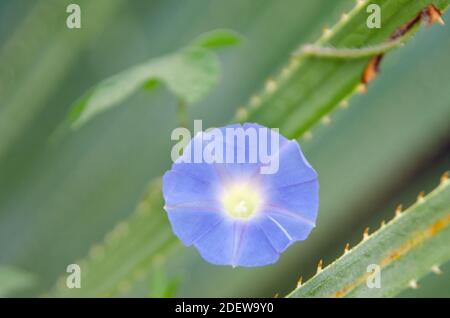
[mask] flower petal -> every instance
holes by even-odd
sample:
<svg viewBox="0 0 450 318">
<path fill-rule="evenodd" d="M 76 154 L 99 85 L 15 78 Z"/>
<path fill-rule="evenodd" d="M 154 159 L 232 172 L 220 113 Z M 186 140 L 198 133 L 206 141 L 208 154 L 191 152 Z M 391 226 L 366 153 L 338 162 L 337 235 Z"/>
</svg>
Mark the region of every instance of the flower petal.
<svg viewBox="0 0 450 318">
<path fill-rule="evenodd" d="M 185 171 L 176 167 L 179 164 L 174 164 L 175 167 L 171 170 L 165 173 L 163 177 L 163 193 L 166 205 L 176 205 L 184 203 L 200 202 L 211 203 L 217 202 L 219 189 L 221 184 L 220 182 L 211 182 L 201 179 L 198 175 L 201 175 L 201 171 L 207 171 L 207 169 L 203 169 L 199 166 L 193 165 L 191 171 Z M 198 174 L 191 175 L 194 171 Z M 205 175 L 209 175 L 206 172 Z"/>
<path fill-rule="evenodd" d="M 163 177 L 163 190 L 166 210 L 174 232 L 186 245 L 194 245 L 206 261 L 218 265 L 247 266 L 262 266 L 276 262 L 282 252 L 295 241 L 306 239 L 315 224 L 318 207 L 318 186 L 317 174 L 304 157 L 297 142 L 288 140 L 274 131 L 259 125 L 246 123 L 242 126 L 238 124 L 224 127 L 197 135 L 187 146 L 182 156 Z M 258 202 L 256 210 L 258 214 L 247 219 L 227 213 L 224 209 L 223 196 L 228 188 L 242 184 L 256 188 Z M 236 134 L 233 140 L 225 139 L 228 129 L 242 129 L 237 133 L 246 136 L 245 143 L 239 144 Z M 269 165 L 272 169 L 273 160 L 279 158 L 276 173 L 268 174 L 261 173 L 261 166 L 268 167 L 268 163 L 263 161 L 270 159 Z M 216 162 L 205 163 L 204 151 L 206 144 Z M 200 162 L 195 162 L 194 150 L 198 145 L 202 146 Z M 240 164 L 237 153 L 244 150 L 246 162 Z M 265 139 L 261 140 L 261 128 L 265 129 Z M 260 147 L 263 147 L 266 157 L 262 160 Z M 248 162 L 253 156 L 256 150 L 256 162 Z M 247 139 L 250 135 L 257 136 L 256 141 Z M 223 162 L 230 158 L 232 152 L 233 163 Z M 212 140 L 218 143 L 212 147 L 208 143 Z M 279 142 L 279 147 L 272 148 L 272 143 Z M 274 156 L 273 150 L 279 156 L 274 159 L 266 156 Z M 247 196 L 246 191 L 240 191 L 241 194 Z M 219 137 L 212 139 L 214 134 Z M 248 131 L 255 128 L 255 132 Z M 223 140 L 218 132 L 222 133 Z"/>
<path fill-rule="evenodd" d="M 185 245 L 189 246 L 196 240 L 200 238 L 223 220 L 223 214 L 212 209 L 208 209 L 207 207 L 175 207 L 165 206 L 173 231 Z"/>
<path fill-rule="evenodd" d="M 197 248 L 204 259 L 211 263 L 218 265 L 226 265 L 251 267 L 267 265 L 276 262 L 279 256 L 278 252 L 272 245 L 265 233 L 261 229 L 256 222 L 250 222 L 246 223 L 241 221 L 224 220 L 194 243 Z"/>
<path fill-rule="evenodd" d="M 269 190 L 265 191 L 267 197 L 264 210 L 271 210 L 279 214 L 293 215 L 300 219 L 304 219 L 308 223 L 314 226 L 318 210 L 318 197 L 319 185 L 317 180 L 312 180 L 308 182 L 300 183 Z"/>
<path fill-rule="evenodd" d="M 261 212 L 265 214 L 271 218 L 276 221 L 285 232 L 290 236 L 293 241 L 303 240 L 307 238 L 309 234 L 314 227 L 314 225 L 298 215 L 293 213 L 291 214 L 274 210 L 265 210 Z M 278 248 L 283 247 L 280 240 Z M 270 236 L 273 240 L 275 239 L 275 234 L 273 234 L 274 237 Z"/>
<path fill-rule="evenodd" d="M 261 216 L 261 219 L 259 225 L 261 229 L 269 240 L 271 244 L 277 251 L 279 253 L 283 252 L 290 244 L 294 242 L 294 240 L 287 230 L 274 218 L 267 213 Z"/>
<path fill-rule="evenodd" d="M 223 127 L 219 129 L 224 137 L 223 144 L 224 144 L 223 153 L 223 164 L 220 165 L 219 169 L 222 169 L 228 177 L 228 181 L 233 181 L 246 178 L 248 179 L 258 173 L 259 173 L 260 164 L 257 157 L 255 162 L 250 162 L 250 144 L 248 138 L 245 140 L 245 144 L 242 145 L 238 143 L 238 137 L 229 134 L 229 130 L 236 132 L 236 129 L 242 129 L 243 134 L 248 133 L 247 128 L 253 129 L 256 127 L 250 126 L 246 127 L 239 124 L 234 124 Z M 242 158 L 239 158 L 238 153 L 244 154 L 244 162 L 238 161 Z M 256 142 L 254 146 L 258 147 L 259 138 L 256 138 Z"/>
<path fill-rule="evenodd" d="M 288 141 L 283 137 L 286 140 L 280 142 L 280 148 L 278 157 L 279 163 L 278 171 L 273 174 L 269 174 L 261 175 L 262 182 L 269 188 L 275 188 L 297 184 L 317 179 L 317 174 L 302 154 L 299 144 L 295 141 Z"/>
<path fill-rule="evenodd" d="M 278 252 L 264 232 L 260 227 L 257 222 L 253 223 L 249 222 L 245 229 L 242 239 L 239 255 L 236 259 L 235 266 L 243 266 L 247 267 L 262 266 L 274 263 L 278 260 L 279 256 Z"/>
<path fill-rule="evenodd" d="M 221 265 L 231 265 L 232 263 L 234 246 L 234 227 L 235 227 L 234 223 L 226 218 L 215 226 L 211 227 L 209 231 L 194 242 L 194 244 L 203 258 L 212 264 Z"/>
</svg>

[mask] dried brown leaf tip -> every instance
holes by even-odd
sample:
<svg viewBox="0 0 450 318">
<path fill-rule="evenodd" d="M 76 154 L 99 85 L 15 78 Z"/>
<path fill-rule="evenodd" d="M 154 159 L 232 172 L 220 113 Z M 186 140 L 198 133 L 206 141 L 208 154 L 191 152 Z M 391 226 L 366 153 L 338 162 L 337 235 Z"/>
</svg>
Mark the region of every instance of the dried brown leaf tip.
<svg viewBox="0 0 450 318">
<path fill-rule="evenodd" d="M 410 30 L 418 23 L 419 23 L 424 15 L 424 13 L 423 13 L 425 9 L 423 9 L 415 16 L 410 20 L 399 27 L 391 34 L 389 38 L 390 40 L 394 40 L 398 38 L 403 36 Z"/>
<path fill-rule="evenodd" d="M 397 39 L 405 35 L 409 31 L 417 24 L 421 21 L 425 20 L 429 26 L 430 25 L 437 22 L 444 25 L 441 12 L 438 8 L 431 4 L 423 9 L 415 16 L 410 20 L 397 28 L 389 37 L 388 41 L 392 41 Z M 379 72 L 379 66 L 381 61 L 383 57 L 382 53 L 371 58 L 363 72 L 361 82 L 365 91 L 367 88 L 367 84 L 373 80 Z"/>
<path fill-rule="evenodd" d="M 438 23 L 442 25 L 446 24 L 442 18 L 442 14 L 440 10 L 432 4 L 431 4 L 422 10 L 422 15 L 426 20 L 428 25 L 431 25 L 437 22 Z"/>
<path fill-rule="evenodd" d="M 365 86 L 367 84 L 374 79 L 379 72 L 379 69 L 380 63 L 383 57 L 384 56 L 380 54 L 373 57 L 371 59 L 368 64 L 364 70 L 361 81 Z"/>
</svg>

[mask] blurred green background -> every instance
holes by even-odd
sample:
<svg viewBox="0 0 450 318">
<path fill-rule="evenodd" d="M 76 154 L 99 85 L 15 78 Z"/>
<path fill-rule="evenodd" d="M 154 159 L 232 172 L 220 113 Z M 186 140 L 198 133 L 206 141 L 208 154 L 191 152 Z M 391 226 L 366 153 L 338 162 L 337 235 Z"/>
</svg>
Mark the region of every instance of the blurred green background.
<svg viewBox="0 0 450 318">
<path fill-rule="evenodd" d="M 176 126 L 176 99 L 162 85 L 151 91 L 143 91 L 124 101 L 123 106 L 102 114 L 58 143 L 49 143 L 49 137 L 65 117 L 72 103 L 88 89 L 101 80 L 134 64 L 178 49 L 203 32 L 218 28 L 229 28 L 242 34 L 245 39 L 240 45 L 220 52 L 222 75 L 219 83 L 205 99 L 189 108 L 190 119 L 202 119 L 204 127 L 221 126 L 229 122 L 237 108 L 243 105 L 287 60 L 299 44 L 315 41 L 326 25 L 330 26 L 355 4 L 353 0 L 213 0 L 162 0 L 148 1 L 102 0 L 78 1 L 44 0 L 2 0 L 0 4 L 0 263 L 27 271 L 36 277 L 36 287 L 18 295 L 38 296 L 48 290 L 65 271 L 67 265 L 87 254 L 93 243 L 100 242 L 109 230 L 133 211 L 151 179 L 161 175 L 170 167 L 170 133 Z M 321 186 L 318 225 L 308 240 L 296 244 L 283 254 L 277 264 L 257 269 L 235 269 L 213 266 L 203 261 L 194 248 L 179 247 L 165 258 L 163 275 L 180 282 L 174 295 L 192 297 L 271 296 L 277 293 L 284 294 L 294 288 L 300 274 L 305 279 L 313 274 L 320 258 L 327 264 L 342 253 L 345 243 L 357 244 L 366 225 L 376 230 L 382 219 L 390 219 L 398 202 L 407 207 L 421 190 L 429 191 L 436 186 L 440 175 L 450 167 L 450 36 L 450 27 L 433 26 L 421 30 L 406 46 L 387 55 L 382 64 L 382 72 L 366 94 L 353 97 L 348 109 L 333 112 L 331 125 L 315 127 L 312 140 L 301 140 L 301 145 L 309 160 L 318 172 Z M 450 263 L 442 267 L 443 276 L 430 275 L 419 282 L 420 289 L 407 291 L 399 296 L 420 297 L 450 297 Z M 82 29 L 69 31 L 66 26 L 66 7 L 71 2 L 80 4 L 82 12 Z M 149 296 L 156 277 L 151 275 L 134 286 L 126 296 Z"/>
</svg>

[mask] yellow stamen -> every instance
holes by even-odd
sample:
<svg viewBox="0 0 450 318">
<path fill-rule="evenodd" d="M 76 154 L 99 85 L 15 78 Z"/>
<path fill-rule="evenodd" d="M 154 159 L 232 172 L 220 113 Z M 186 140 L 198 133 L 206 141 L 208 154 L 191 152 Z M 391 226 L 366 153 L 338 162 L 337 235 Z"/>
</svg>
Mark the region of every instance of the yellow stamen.
<svg viewBox="0 0 450 318">
<path fill-rule="evenodd" d="M 261 203 L 261 197 L 259 192 L 254 185 L 243 183 L 241 184 L 234 184 L 228 187 L 225 191 L 222 196 L 222 203 L 226 212 L 231 216 L 235 218 L 243 219 L 247 219 L 254 215 L 257 211 Z"/>
</svg>

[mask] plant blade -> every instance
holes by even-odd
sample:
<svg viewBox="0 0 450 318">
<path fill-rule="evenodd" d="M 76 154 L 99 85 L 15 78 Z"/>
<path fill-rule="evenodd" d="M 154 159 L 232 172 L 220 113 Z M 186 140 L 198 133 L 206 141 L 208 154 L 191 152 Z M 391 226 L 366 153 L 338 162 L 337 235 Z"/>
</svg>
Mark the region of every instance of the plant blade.
<svg viewBox="0 0 450 318">
<path fill-rule="evenodd" d="M 352 51 L 351 48 L 376 47 L 387 40 L 405 23 L 421 15 L 422 10 L 432 3 L 442 10 L 446 9 L 450 4 L 449 0 L 427 1 L 413 1 L 378 0 L 370 2 L 378 5 L 383 8 L 382 21 L 382 27 L 378 29 L 369 29 L 366 25 L 367 14 L 365 9 L 370 1 L 358 1 L 355 7 L 347 14 L 332 28 L 326 30 L 320 39 L 316 41 L 315 46 L 333 47 L 337 48 L 336 59 L 326 54 L 322 56 L 312 56 L 306 54 L 299 57 L 294 55 L 274 79 L 268 79 L 262 92 L 253 96 L 247 106 L 238 110 L 234 119 L 241 122 L 248 121 L 257 122 L 269 127 L 279 127 L 282 133 L 290 138 L 298 138 L 311 129 L 332 111 L 338 107 L 340 102 L 345 101 L 361 88 L 363 72 L 370 59 L 361 54 L 360 59 L 353 56 L 346 58 L 341 57 L 342 50 Z M 407 34 L 407 38 L 418 29 L 413 27 Z"/>
<path fill-rule="evenodd" d="M 419 279 L 428 273 L 434 268 L 450 260 L 450 251 L 447 246 L 450 239 L 450 183 L 448 179 L 448 175 L 444 175 L 441 185 L 425 197 L 419 196 L 417 202 L 400 215 L 397 211 L 397 216 L 387 224 L 383 226 L 352 249 L 344 253 L 344 255 L 322 270 L 304 284 L 294 290 L 288 297 L 392 297 L 408 287 L 415 287 Z M 380 275 L 380 286 L 370 288 L 366 281 L 373 279 L 371 265 L 377 265 L 381 270 Z"/>
<path fill-rule="evenodd" d="M 152 182 L 145 198 L 141 201 L 133 214 L 126 220 L 117 224 L 115 228 L 105 236 L 105 240 L 101 243 L 93 246 L 88 256 L 83 260 L 74 262 L 81 267 L 81 279 L 82 289 L 68 289 L 65 283 L 66 277 L 62 276 L 54 289 L 50 292 L 50 296 L 59 297 L 101 297 L 122 295 L 129 291 L 134 283 L 145 278 L 148 274 L 150 268 L 159 262 L 163 256 L 176 242 L 175 238 L 170 230 L 166 216 L 163 210 L 163 201 L 161 191 L 161 179 Z"/>
</svg>

